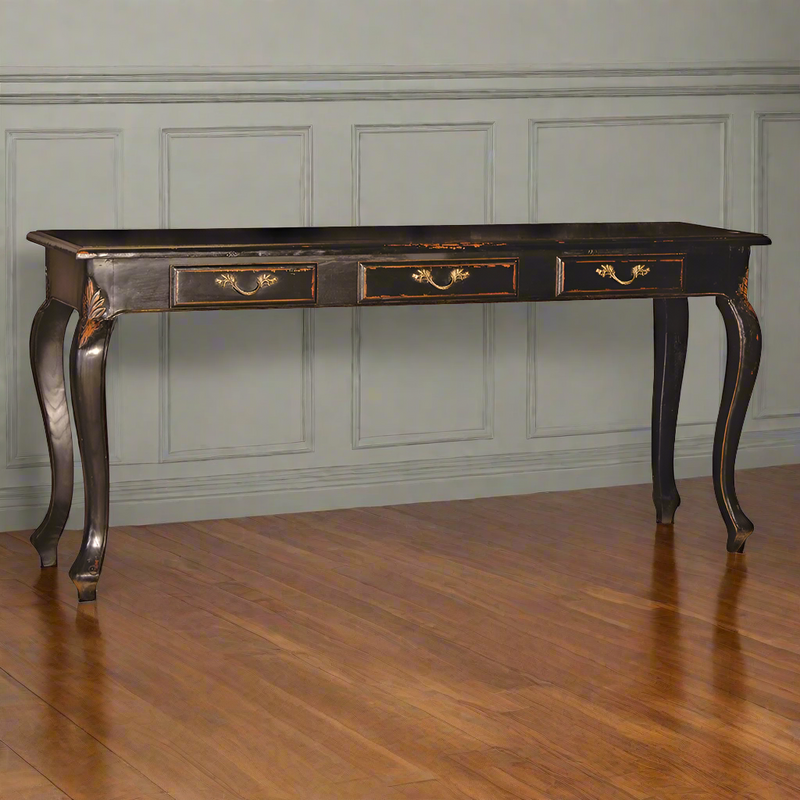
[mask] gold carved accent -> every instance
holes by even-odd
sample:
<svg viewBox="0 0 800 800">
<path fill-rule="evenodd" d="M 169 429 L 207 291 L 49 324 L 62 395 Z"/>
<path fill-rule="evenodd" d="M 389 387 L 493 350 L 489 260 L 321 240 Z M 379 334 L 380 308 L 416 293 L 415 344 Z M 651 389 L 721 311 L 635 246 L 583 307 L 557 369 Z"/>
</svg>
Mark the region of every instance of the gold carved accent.
<svg viewBox="0 0 800 800">
<path fill-rule="evenodd" d="M 605 265 L 595 270 L 601 277 L 609 277 L 621 285 L 629 285 L 638 277 L 646 275 L 650 272 L 650 268 L 641 264 L 633 267 L 632 276 L 629 280 L 624 281 L 617 277 L 614 267 L 610 265 Z"/>
<path fill-rule="evenodd" d="M 420 283 L 426 283 L 439 290 L 444 291 L 452 287 L 455 283 L 466 280 L 469 276 L 469 272 L 462 268 L 455 268 L 450 270 L 450 282 L 445 285 L 440 285 L 436 283 L 432 275 L 431 269 L 423 268 L 412 274 L 413 280 Z"/>
<path fill-rule="evenodd" d="M 86 344 L 105 318 L 107 311 L 104 297 L 91 278 L 88 278 L 83 298 L 80 322 L 81 328 L 78 345 L 82 346 Z"/>
<path fill-rule="evenodd" d="M 277 276 L 271 273 L 264 273 L 257 276 L 257 286 L 252 290 L 243 290 L 237 285 L 236 276 L 231 273 L 223 273 L 215 280 L 216 284 L 224 288 L 230 286 L 239 294 L 245 296 L 251 296 L 255 294 L 262 288 L 266 286 L 268 287 L 274 285 L 278 280 Z"/>
</svg>

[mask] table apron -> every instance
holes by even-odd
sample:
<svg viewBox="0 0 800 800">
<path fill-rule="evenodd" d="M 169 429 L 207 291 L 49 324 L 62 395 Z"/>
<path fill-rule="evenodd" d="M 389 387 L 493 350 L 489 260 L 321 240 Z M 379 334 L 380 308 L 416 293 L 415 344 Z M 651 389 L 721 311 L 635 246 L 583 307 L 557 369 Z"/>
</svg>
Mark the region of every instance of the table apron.
<svg viewBox="0 0 800 800">
<path fill-rule="evenodd" d="M 707 250 L 639 251 L 500 251 L 478 257 L 461 252 L 399 254 L 389 257 L 381 253 L 250 256 L 243 254 L 227 258 L 210 258 L 201 256 L 75 259 L 66 254 L 48 250 L 48 283 L 51 296 L 80 310 L 88 279 L 101 294 L 108 318 L 127 312 L 157 312 L 211 308 L 327 307 L 423 304 L 525 302 L 747 294 L 749 247 L 730 246 Z"/>
</svg>

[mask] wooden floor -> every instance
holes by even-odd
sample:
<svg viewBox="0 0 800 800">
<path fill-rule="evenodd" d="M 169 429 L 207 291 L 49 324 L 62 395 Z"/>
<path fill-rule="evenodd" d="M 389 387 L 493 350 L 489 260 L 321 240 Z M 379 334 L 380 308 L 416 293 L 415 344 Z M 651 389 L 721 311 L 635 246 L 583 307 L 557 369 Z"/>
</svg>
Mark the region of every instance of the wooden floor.
<svg viewBox="0 0 800 800">
<path fill-rule="evenodd" d="M 757 525 L 743 556 L 727 556 L 724 531 L 708 478 L 680 482 L 683 499 L 674 532 L 656 527 L 648 486 L 112 530 L 98 602 L 79 606 L 66 572 L 78 548 L 78 533 L 65 534 L 59 568 L 41 571 L 25 532 L 0 535 L 0 798 L 19 800 L 290 800 L 726 800 L 796 800 L 800 794 L 800 465 L 739 473 L 741 503 Z"/>
</svg>

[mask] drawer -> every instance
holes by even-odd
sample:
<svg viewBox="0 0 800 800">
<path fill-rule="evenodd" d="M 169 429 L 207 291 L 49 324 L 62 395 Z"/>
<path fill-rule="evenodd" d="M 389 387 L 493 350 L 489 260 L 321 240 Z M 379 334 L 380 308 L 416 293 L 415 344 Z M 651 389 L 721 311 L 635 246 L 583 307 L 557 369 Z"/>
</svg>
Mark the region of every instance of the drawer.
<svg viewBox="0 0 800 800">
<path fill-rule="evenodd" d="M 515 258 L 501 261 L 449 261 L 361 262 L 359 266 L 359 302 L 402 301 L 417 301 L 427 298 L 433 301 L 454 298 L 515 298 L 517 294 L 517 279 L 518 263 Z"/>
<path fill-rule="evenodd" d="M 617 296 L 658 293 L 682 292 L 684 288 L 684 254 L 655 254 L 634 256 L 620 255 L 563 256 L 557 258 L 556 281 L 556 296 L 573 295 L 613 295 Z"/>
<path fill-rule="evenodd" d="M 314 304 L 316 300 L 316 263 L 305 264 L 268 264 L 227 266 L 223 265 L 191 267 L 172 266 L 171 308 L 232 305 Z"/>
</svg>

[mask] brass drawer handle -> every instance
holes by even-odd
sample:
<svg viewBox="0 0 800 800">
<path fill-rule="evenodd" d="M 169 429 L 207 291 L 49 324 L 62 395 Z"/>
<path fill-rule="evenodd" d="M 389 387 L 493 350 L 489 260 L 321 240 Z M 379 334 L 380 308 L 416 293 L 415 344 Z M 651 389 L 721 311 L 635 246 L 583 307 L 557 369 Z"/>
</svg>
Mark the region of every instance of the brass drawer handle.
<svg viewBox="0 0 800 800">
<path fill-rule="evenodd" d="M 245 296 L 251 296 L 257 293 L 261 288 L 275 284 L 278 280 L 277 276 L 268 272 L 257 276 L 257 286 L 250 291 L 242 289 L 237 285 L 236 276 L 230 273 L 223 273 L 215 280 L 216 284 L 224 288 L 228 286 L 232 287 L 238 294 Z"/>
<path fill-rule="evenodd" d="M 621 285 L 629 285 L 638 277 L 646 275 L 650 272 L 650 268 L 640 264 L 633 267 L 632 276 L 630 280 L 624 281 L 620 279 L 616 276 L 614 267 L 610 265 L 605 265 L 595 270 L 601 277 L 609 277 Z"/>
<path fill-rule="evenodd" d="M 444 291 L 452 287 L 455 283 L 466 280 L 469 275 L 467 270 L 460 268 L 455 268 L 450 271 L 450 282 L 445 285 L 439 285 L 434 280 L 430 269 L 425 268 L 419 270 L 412 274 L 412 279 L 420 283 L 426 283 L 439 290 Z"/>
</svg>

